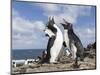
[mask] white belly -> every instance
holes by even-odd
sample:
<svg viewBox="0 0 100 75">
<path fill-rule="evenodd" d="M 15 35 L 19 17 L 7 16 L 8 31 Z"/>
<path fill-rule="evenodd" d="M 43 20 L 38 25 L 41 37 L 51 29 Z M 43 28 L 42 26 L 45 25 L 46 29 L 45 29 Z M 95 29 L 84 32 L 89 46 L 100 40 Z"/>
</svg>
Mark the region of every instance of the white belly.
<svg viewBox="0 0 100 75">
<path fill-rule="evenodd" d="M 69 44 L 69 39 L 68 34 L 68 30 L 64 30 L 64 40 L 66 44 L 68 49 L 70 49 Z"/>
<path fill-rule="evenodd" d="M 74 44 L 75 43 L 71 43 L 71 47 L 72 53 L 72 58 L 75 59 L 76 57 L 77 48 L 76 47 Z"/>
<path fill-rule="evenodd" d="M 55 41 L 55 42 L 52 48 L 51 47 L 51 52 L 50 50 L 51 56 L 50 61 L 51 63 L 56 62 L 56 59 L 59 54 L 60 51 L 62 47 L 62 43 L 64 42 L 56 40 Z"/>
<path fill-rule="evenodd" d="M 57 62 L 56 59 L 58 56 L 62 47 L 63 41 L 63 35 L 61 31 L 59 30 L 61 29 L 58 29 L 55 41 L 54 40 L 54 45 L 52 47 L 50 51 L 51 56 L 50 61 L 50 63 L 54 63 Z"/>
</svg>

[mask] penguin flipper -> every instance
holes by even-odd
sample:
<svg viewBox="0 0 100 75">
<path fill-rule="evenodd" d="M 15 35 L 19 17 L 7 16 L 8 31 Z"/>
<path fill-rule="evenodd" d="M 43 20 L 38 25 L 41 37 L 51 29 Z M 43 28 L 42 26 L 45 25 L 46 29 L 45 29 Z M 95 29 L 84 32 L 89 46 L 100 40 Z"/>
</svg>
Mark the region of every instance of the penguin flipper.
<svg viewBox="0 0 100 75">
<path fill-rule="evenodd" d="M 67 46 L 65 42 L 64 40 L 63 45 L 64 47 L 68 47 Z"/>
</svg>

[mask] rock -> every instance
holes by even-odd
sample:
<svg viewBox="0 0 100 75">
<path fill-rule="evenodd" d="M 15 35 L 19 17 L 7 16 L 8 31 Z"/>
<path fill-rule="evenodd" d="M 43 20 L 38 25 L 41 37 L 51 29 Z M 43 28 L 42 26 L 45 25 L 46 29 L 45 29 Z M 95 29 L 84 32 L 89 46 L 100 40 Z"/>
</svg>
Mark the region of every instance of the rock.
<svg viewBox="0 0 100 75">
<path fill-rule="evenodd" d="M 94 58 L 96 55 L 96 42 L 95 42 L 92 44 L 87 45 L 87 48 L 85 48 L 84 57 Z"/>
<path fill-rule="evenodd" d="M 75 68 L 73 67 L 73 63 L 74 63 L 72 58 L 65 55 L 61 56 L 59 59 L 59 63 L 55 64 L 48 64 L 46 63 L 42 64 L 34 63 L 30 65 L 25 65 L 14 68 L 13 66 L 12 70 L 12 74 L 14 75 L 29 73 L 44 72 L 59 71 L 63 71 L 67 70 L 65 71 L 71 70 L 69 71 L 74 70 L 84 70 L 82 69 L 86 70 L 91 69 L 96 69 L 96 58 L 95 60 L 96 55 L 96 51 L 95 46 L 96 48 L 95 44 L 97 43 L 95 43 L 90 45 L 86 48 L 85 49 L 84 55 L 85 57 L 83 63 L 82 61 L 78 61 L 79 65 L 79 67 Z"/>
</svg>

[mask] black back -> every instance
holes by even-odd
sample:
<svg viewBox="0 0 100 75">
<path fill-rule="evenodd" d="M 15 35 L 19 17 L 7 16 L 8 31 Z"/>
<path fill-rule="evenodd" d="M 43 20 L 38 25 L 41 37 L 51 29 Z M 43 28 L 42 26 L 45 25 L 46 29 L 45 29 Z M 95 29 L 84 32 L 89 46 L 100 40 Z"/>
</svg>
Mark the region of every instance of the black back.
<svg viewBox="0 0 100 75">
<path fill-rule="evenodd" d="M 50 29 L 55 35 L 57 33 L 57 29 L 53 26 L 55 24 L 54 19 L 53 17 L 51 20 L 49 18 L 49 22 L 47 24 L 46 28 Z"/>
<path fill-rule="evenodd" d="M 47 48 L 47 54 L 45 58 L 43 59 L 42 63 L 47 62 L 49 63 L 50 57 L 51 57 L 50 50 L 53 45 L 56 38 L 57 29 L 53 26 L 55 23 L 53 17 L 51 21 L 49 18 L 49 21 L 46 27 L 52 31 L 55 35 L 55 36 L 50 37 L 48 41 Z"/>
<path fill-rule="evenodd" d="M 64 20 L 65 22 L 65 24 L 61 23 L 65 30 L 66 28 L 68 31 L 68 36 L 70 41 L 69 44 L 71 48 L 71 43 L 75 43 L 74 44 L 77 48 L 77 56 L 83 58 L 84 50 L 84 48 L 81 42 L 81 41 L 78 36 L 74 33 L 73 26 L 72 24 Z M 64 44 L 65 46 L 65 43 Z"/>
</svg>

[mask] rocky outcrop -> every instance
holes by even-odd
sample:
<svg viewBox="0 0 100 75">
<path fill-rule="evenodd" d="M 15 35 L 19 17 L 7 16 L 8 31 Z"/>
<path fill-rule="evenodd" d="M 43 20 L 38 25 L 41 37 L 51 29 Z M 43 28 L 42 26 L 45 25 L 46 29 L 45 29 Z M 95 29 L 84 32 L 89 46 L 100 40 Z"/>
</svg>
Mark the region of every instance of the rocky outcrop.
<svg viewBox="0 0 100 75">
<path fill-rule="evenodd" d="M 65 71 L 70 70 L 70 71 L 73 70 L 85 70 L 92 69 L 96 69 L 96 42 L 92 44 L 89 44 L 85 49 L 84 47 L 85 50 L 84 55 L 85 57 L 83 62 L 79 61 L 80 65 L 80 67 L 76 69 L 77 68 L 73 68 L 72 63 L 73 65 L 73 60 L 69 57 L 64 54 L 59 60 L 60 60 L 59 63 L 55 64 L 49 64 L 45 63 L 43 64 L 33 63 L 29 65 L 24 65 L 19 67 L 13 68 L 12 69 L 12 75 L 24 74 L 28 73 L 32 73 L 45 72 L 49 72 L 54 71 L 52 72 L 57 71 L 63 71 L 67 70 Z"/>
<path fill-rule="evenodd" d="M 96 55 L 96 42 L 93 43 L 86 46 L 88 47 L 84 48 L 85 50 L 84 55 L 85 57 L 94 58 Z"/>
</svg>

